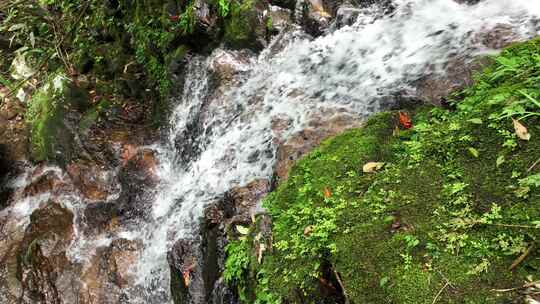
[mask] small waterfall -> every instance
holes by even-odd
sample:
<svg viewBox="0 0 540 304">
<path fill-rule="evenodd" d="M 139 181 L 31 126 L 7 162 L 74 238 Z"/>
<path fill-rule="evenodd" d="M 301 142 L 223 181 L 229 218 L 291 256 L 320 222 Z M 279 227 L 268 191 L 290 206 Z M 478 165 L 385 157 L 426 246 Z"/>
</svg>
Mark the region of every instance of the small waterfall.
<svg viewBox="0 0 540 304">
<path fill-rule="evenodd" d="M 277 137 L 281 142 L 303 129 L 319 116 L 345 114 L 361 119 L 393 105 L 395 93 L 417 96 L 414 83 L 425 75 L 443 75 L 454 57 L 466 62 L 479 55 L 493 52 L 482 35 L 502 26 L 508 30 L 514 40 L 522 40 L 539 35 L 540 4 L 530 0 L 485 0 L 472 7 L 449 0 L 395 0 L 393 12 L 382 15 L 371 9 L 365 10 L 353 25 L 335 29 L 316 39 L 309 38 L 299 29 L 293 27 L 282 33 L 258 56 L 217 49 L 208 57 L 192 57 L 186 71 L 183 94 L 173 100 L 175 107 L 170 122 L 170 129 L 163 142 L 152 147 L 158 151 L 159 166 L 157 172 L 160 182 L 157 187 L 155 200 L 147 217 L 136 225 L 107 238 L 90 241 L 81 235 L 74 240 L 71 259 L 77 260 L 88 256 L 92 246 L 106 243 L 115 238 L 142 240 L 143 250 L 133 270 L 138 282 L 125 290 L 126 303 L 170 303 L 169 270 L 166 253 L 179 238 L 199 238 L 196 232 L 204 207 L 232 187 L 245 184 L 257 178 L 271 178 L 276 159 Z M 235 72 L 227 81 L 215 80 L 217 65 L 224 62 Z M 27 208 L 32 202 L 21 200 L 3 213 Z M 272 125 L 277 120 L 287 121 L 286 127 L 278 133 Z M 75 203 L 74 213 L 82 212 L 82 207 Z"/>
</svg>

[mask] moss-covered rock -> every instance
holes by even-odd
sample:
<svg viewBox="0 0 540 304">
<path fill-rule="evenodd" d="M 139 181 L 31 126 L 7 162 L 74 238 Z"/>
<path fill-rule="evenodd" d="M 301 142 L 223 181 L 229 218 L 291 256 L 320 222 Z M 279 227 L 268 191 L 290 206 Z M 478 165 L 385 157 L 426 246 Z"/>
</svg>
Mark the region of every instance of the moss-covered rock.
<svg viewBox="0 0 540 304">
<path fill-rule="evenodd" d="M 485 72 L 477 77 L 476 84 L 459 95 L 453 111 L 424 108 L 411 113 L 413 129 L 405 129 L 397 113 L 382 113 L 371 118 L 363 128 L 349 131 L 325 142 L 293 167 L 287 181 L 283 183 L 266 199 L 265 204 L 273 220 L 273 236 L 262 239 L 255 224 L 246 237 L 229 244 L 226 278 L 236 286 L 244 303 L 344 303 L 519 303 L 524 300 L 522 292 L 528 280 L 540 280 L 540 258 L 534 248 L 540 237 L 540 109 L 538 79 L 540 75 L 540 39 L 506 49 Z M 528 129 L 530 140 L 523 140 L 516 135 L 515 126 L 520 124 Z M 369 162 L 384 162 L 383 168 L 372 173 L 362 167 Z"/>
<path fill-rule="evenodd" d="M 263 15 L 263 10 L 267 8 L 267 4 L 258 0 L 245 0 L 241 1 L 230 1 L 230 11 L 229 15 L 225 20 L 224 31 L 224 35 L 223 39 L 226 44 L 234 48 L 249 48 L 257 50 L 261 49 L 265 45 L 266 35 L 266 19 Z"/>
<path fill-rule="evenodd" d="M 75 138 L 77 130 L 76 123 L 79 119 L 77 113 L 84 111 L 88 106 L 88 99 L 85 91 L 77 88 L 63 75 L 59 74 L 51 77 L 49 81 L 40 89 L 34 95 L 30 101 L 26 116 L 26 121 L 30 125 L 31 131 L 30 139 L 32 156 L 35 161 L 49 160 L 64 164 L 77 155 Z"/>
</svg>

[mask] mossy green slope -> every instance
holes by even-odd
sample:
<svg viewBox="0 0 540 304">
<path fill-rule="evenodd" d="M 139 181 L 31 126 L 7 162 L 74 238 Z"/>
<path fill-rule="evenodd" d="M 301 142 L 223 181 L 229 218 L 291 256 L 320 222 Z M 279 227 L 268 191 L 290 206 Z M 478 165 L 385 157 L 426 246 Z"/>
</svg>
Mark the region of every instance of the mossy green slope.
<svg viewBox="0 0 540 304">
<path fill-rule="evenodd" d="M 520 293 L 527 280 L 540 280 L 540 259 L 537 248 L 540 237 L 540 105 L 540 40 L 536 39 L 510 48 L 494 59 L 494 64 L 477 77 L 475 85 L 456 96 L 455 110 L 419 109 L 415 111 L 412 130 L 396 131 L 398 113 L 382 113 L 371 118 L 363 128 L 350 131 L 327 141 L 303 159 L 291 170 L 289 179 L 278 187 L 266 200 L 265 204 L 272 218 L 272 237 L 262 237 L 255 224 L 248 236 L 230 243 L 225 278 L 238 288 L 245 303 L 331 303 L 345 301 L 340 288 L 351 303 L 517 303 L 524 299 Z M 363 173 L 362 165 L 373 161 L 386 163 L 385 168 L 373 173 Z M 513 119 L 529 130 L 530 140 L 520 139 L 516 134 Z M 265 244 L 261 263 L 255 257 L 261 253 L 261 244 Z M 515 263 L 519 256 L 524 256 L 523 262 Z"/>
</svg>

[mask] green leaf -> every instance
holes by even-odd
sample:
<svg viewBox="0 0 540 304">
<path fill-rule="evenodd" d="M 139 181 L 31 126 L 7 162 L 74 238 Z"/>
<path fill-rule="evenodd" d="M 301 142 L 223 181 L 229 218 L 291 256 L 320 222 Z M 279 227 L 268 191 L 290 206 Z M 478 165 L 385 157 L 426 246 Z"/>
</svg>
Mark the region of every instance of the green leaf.
<svg viewBox="0 0 540 304">
<path fill-rule="evenodd" d="M 479 153 L 477 149 L 470 147 L 469 146 L 468 150 L 470 154 L 476 158 L 480 157 L 479 156 Z"/>
<path fill-rule="evenodd" d="M 496 166 L 499 167 L 505 162 L 505 158 L 504 155 L 500 155 L 497 159 L 496 162 Z"/>
<path fill-rule="evenodd" d="M 483 123 L 483 121 L 479 118 L 472 118 L 474 119 L 469 119 L 468 122 L 470 122 L 474 124 L 478 124 L 479 125 Z"/>
<path fill-rule="evenodd" d="M 384 287 L 389 281 L 389 278 L 388 277 L 385 277 L 381 278 L 379 283 L 380 287 Z"/>
</svg>

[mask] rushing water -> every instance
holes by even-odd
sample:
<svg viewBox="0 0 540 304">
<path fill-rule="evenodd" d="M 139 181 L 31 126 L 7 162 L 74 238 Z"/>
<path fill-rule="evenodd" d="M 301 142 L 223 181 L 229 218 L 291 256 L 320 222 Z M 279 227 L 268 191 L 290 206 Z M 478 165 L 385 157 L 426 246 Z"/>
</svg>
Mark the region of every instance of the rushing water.
<svg viewBox="0 0 540 304">
<path fill-rule="evenodd" d="M 396 0 L 394 12 L 383 16 L 374 9 L 366 9 L 354 25 L 335 30 L 315 40 L 308 38 L 297 29 L 290 29 L 288 33 L 282 33 L 272 45 L 258 56 L 235 60 L 233 54 L 218 49 L 208 58 L 193 57 L 188 68 L 183 94 L 174 100 L 176 107 L 170 121 L 170 130 L 163 142 L 155 147 L 159 153 L 159 189 L 148 220 L 142 221 L 135 229 L 123 231 L 117 237 L 143 240 L 144 247 L 136 268 L 138 283 L 125 291 L 130 303 L 170 303 L 169 280 L 169 269 L 166 258 L 167 249 L 179 238 L 199 237 L 193 233 L 204 206 L 233 186 L 244 184 L 256 178 L 269 178 L 272 174 L 276 154 L 275 137 L 285 138 L 304 128 L 312 116 L 330 109 L 350 113 L 361 119 L 388 106 L 394 93 L 405 92 L 414 95 L 412 83 L 426 73 L 443 74 L 445 65 L 450 58 L 470 59 L 477 55 L 493 51 L 482 44 L 481 33 L 487 33 L 504 23 L 518 40 L 532 37 L 538 34 L 540 29 L 535 21 L 540 17 L 540 4 L 533 0 L 487 0 L 471 7 L 451 0 Z M 217 92 L 209 77 L 220 60 L 228 62 L 236 72 L 235 77 Z M 90 242 L 81 237 L 73 245 L 73 258 L 77 258 L 85 248 L 103 244 L 103 239 Z M 272 122 L 275 118 L 289 121 L 287 129 L 278 135 L 272 129 Z M 278 45 L 286 45 L 277 51 Z"/>
</svg>

